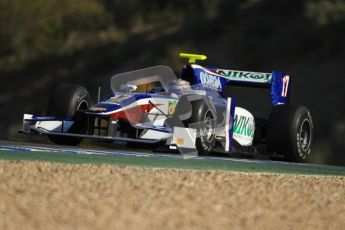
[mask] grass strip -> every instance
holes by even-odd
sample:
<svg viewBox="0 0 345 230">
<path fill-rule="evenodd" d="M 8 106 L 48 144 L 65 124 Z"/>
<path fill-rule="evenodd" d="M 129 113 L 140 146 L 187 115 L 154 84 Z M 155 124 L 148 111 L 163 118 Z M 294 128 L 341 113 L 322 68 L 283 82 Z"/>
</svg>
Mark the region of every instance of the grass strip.
<svg viewBox="0 0 345 230">
<path fill-rule="evenodd" d="M 94 164 L 110 164 L 132 166 L 155 168 L 191 169 L 198 170 L 216 170 L 240 172 L 261 173 L 295 174 L 312 175 L 345 176 L 345 167 L 320 165 L 307 165 L 289 164 L 281 162 L 268 162 L 246 161 L 231 160 L 209 159 L 205 160 L 195 159 L 188 159 L 153 156 L 139 156 L 135 155 L 131 156 L 115 155 L 105 155 L 81 154 L 58 152 L 46 152 L 26 151 L 20 152 L 14 151 L 2 150 L 0 153 L 0 159 L 13 161 L 18 160 L 45 161 L 58 162 L 62 163 L 75 164 L 89 163 Z"/>
</svg>

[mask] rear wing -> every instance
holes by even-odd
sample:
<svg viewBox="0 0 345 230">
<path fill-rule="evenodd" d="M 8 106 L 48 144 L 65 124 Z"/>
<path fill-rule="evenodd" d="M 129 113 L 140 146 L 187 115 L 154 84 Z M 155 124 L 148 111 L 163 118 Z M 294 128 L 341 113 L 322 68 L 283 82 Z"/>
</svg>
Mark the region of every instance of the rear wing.
<svg viewBox="0 0 345 230">
<path fill-rule="evenodd" d="M 202 66 L 195 64 L 187 64 L 189 68 L 193 69 L 194 80 L 194 84 L 201 84 L 215 89 L 222 93 L 225 86 L 229 85 L 246 86 L 257 88 L 270 88 L 270 93 L 271 101 L 272 105 L 287 104 L 289 103 L 290 85 L 291 79 L 289 75 L 283 72 L 278 72 L 274 71 L 270 73 L 243 71 L 224 69 L 210 68 L 206 68 Z"/>
</svg>

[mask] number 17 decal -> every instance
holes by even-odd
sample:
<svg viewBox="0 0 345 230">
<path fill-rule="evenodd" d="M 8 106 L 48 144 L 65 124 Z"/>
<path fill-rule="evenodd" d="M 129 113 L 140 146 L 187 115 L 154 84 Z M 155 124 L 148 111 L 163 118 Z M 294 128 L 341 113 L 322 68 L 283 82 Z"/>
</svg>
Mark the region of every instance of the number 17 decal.
<svg viewBox="0 0 345 230">
<path fill-rule="evenodd" d="M 289 75 L 286 75 L 283 77 L 283 81 L 282 92 L 281 96 L 286 98 L 287 96 L 288 91 L 289 83 L 290 76 Z"/>
</svg>

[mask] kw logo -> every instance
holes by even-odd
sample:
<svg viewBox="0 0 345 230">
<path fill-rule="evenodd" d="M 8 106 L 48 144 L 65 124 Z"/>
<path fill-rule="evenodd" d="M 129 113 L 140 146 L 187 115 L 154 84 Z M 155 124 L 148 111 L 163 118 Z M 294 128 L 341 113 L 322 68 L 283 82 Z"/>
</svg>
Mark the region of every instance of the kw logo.
<svg viewBox="0 0 345 230">
<path fill-rule="evenodd" d="M 236 115 L 234 120 L 234 124 L 233 133 L 236 134 L 248 137 L 253 137 L 254 135 L 254 130 L 255 128 L 252 121 L 251 121 L 250 117 L 238 115 Z"/>
</svg>

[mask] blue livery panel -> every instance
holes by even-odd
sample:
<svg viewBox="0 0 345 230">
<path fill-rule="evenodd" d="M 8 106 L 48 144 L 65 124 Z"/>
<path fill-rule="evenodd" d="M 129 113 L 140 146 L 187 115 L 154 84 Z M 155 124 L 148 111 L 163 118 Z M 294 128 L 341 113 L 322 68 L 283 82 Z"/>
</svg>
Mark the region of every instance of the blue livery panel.
<svg viewBox="0 0 345 230">
<path fill-rule="evenodd" d="M 259 72 L 240 71 L 234 70 L 229 70 L 213 68 L 207 68 L 194 64 L 190 66 L 194 70 L 195 84 L 203 84 L 204 86 L 212 88 L 216 90 L 221 93 L 223 92 L 225 86 L 234 84 L 246 86 L 257 87 L 261 87 L 270 88 L 271 103 L 274 106 L 281 104 L 286 104 L 289 102 L 290 84 L 290 76 L 282 72 L 263 73 Z"/>
</svg>

